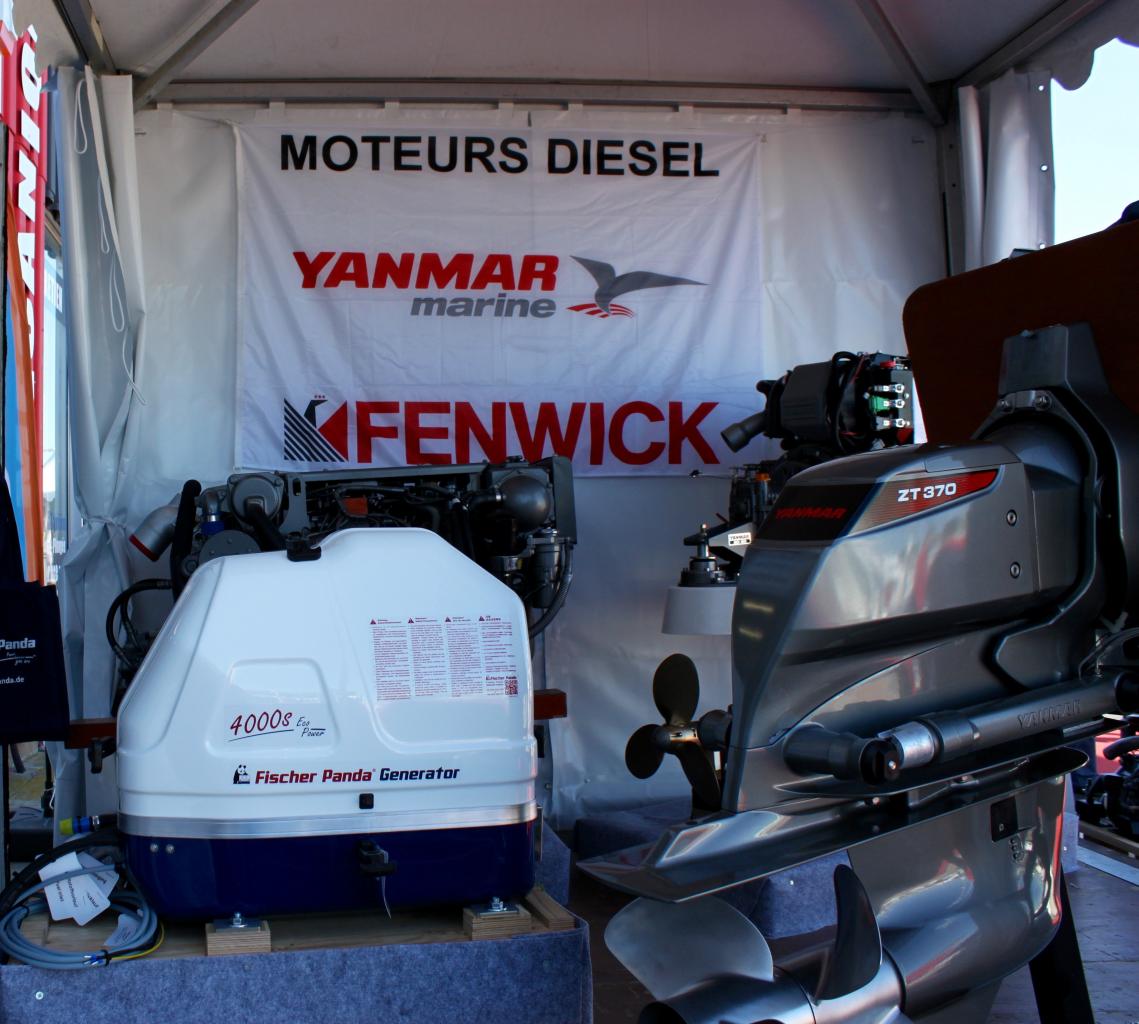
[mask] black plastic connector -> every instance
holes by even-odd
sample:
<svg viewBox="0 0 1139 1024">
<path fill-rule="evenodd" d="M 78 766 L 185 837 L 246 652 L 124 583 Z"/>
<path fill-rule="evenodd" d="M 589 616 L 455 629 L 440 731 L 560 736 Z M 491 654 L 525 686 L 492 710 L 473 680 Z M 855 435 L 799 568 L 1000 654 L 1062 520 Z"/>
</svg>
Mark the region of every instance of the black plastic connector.
<svg viewBox="0 0 1139 1024">
<path fill-rule="evenodd" d="M 363 873 L 378 877 L 389 876 L 396 872 L 398 865 L 374 840 L 361 840 L 357 848 L 359 866 Z"/>
</svg>

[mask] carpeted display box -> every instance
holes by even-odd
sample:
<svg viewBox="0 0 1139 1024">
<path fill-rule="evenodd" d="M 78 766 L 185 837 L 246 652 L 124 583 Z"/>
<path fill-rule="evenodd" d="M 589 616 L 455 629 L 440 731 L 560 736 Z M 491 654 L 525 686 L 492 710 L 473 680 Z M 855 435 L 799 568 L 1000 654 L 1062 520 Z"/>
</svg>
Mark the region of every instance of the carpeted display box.
<svg viewBox="0 0 1139 1024">
<path fill-rule="evenodd" d="M 52 971 L 19 965 L 0 968 L 0 1019 L 9 1024 L 70 1024 L 80 1018 L 87 1024 L 122 1024 L 129 1021 L 160 1021 L 181 1024 L 216 1024 L 220 1017 L 258 1024 L 315 1024 L 365 1022 L 480 1024 L 508 1020 L 516 1024 L 568 1024 L 593 1020 L 588 929 L 580 920 L 572 930 L 521 935 L 509 939 L 325 949 L 246 955 L 139 960 L 77 971 Z"/>
<path fill-rule="evenodd" d="M 361 936 L 384 919 L 359 914 L 336 918 L 293 918 L 272 922 L 274 952 L 206 957 L 198 951 L 204 944 L 198 926 L 177 926 L 156 956 L 74 971 L 48 970 L 15 964 L 0 967 L 0 1020 L 6 1024 L 123 1024 L 139 1020 L 178 1024 L 215 1024 L 221 1017 L 257 1024 L 384 1024 L 491 1024 L 498 1021 L 527 1024 L 591 1024 L 593 1003 L 588 925 L 577 917 L 566 931 L 546 930 L 537 922 L 534 931 L 508 938 L 468 940 L 462 934 L 458 909 L 453 913 L 399 914 L 391 934 L 401 930 L 407 941 L 383 939 L 384 944 L 361 944 Z M 544 826 L 536 880 L 550 896 L 564 904 L 568 897 L 570 853 L 552 830 Z M 300 943 L 328 948 L 286 948 Z M 171 955 L 193 949 L 195 955 Z M 450 932 L 446 941 L 432 941 Z"/>
</svg>

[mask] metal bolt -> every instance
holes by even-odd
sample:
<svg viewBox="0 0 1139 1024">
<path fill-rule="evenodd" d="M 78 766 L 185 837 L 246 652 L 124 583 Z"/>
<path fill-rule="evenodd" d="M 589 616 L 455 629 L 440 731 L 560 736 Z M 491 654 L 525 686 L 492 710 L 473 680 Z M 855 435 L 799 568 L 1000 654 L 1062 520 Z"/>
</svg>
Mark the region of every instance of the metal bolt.
<svg viewBox="0 0 1139 1024">
<path fill-rule="evenodd" d="M 1010 509 L 1006 515 L 1006 520 L 1009 526 L 1015 526 L 1018 519 L 1017 514 L 1015 510 Z"/>
<path fill-rule="evenodd" d="M 44 997 L 43 991 L 35 991 L 35 999 L 38 1001 L 42 1001 Z"/>
<path fill-rule="evenodd" d="M 1038 410 L 1046 410 L 1051 406 L 1052 402 L 1051 397 L 1046 394 L 1036 395 L 1034 402 L 1034 407 Z"/>
<path fill-rule="evenodd" d="M 898 762 L 894 759 L 889 759 L 886 764 L 888 771 L 892 772 L 898 770 Z"/>
<path fill-rule="evenodd" d="M 151 853 L 157 853 L 159 850 L 159 843 L 153 842 L 149 844 L 149 849 Z"/>
<path fill-rule="evenodd" d="M 168 854 L 173 854 L 175 850 L 174 844 L 168 843 L 165 847 L 165 852 Z"/>
<path fill-rule="evenodd" d="M 1019 578 L 1021 571 L 1020 563 L 1014 562 L 1010 566 L 1010 574 L 1014 579 Z"/>
</svg>

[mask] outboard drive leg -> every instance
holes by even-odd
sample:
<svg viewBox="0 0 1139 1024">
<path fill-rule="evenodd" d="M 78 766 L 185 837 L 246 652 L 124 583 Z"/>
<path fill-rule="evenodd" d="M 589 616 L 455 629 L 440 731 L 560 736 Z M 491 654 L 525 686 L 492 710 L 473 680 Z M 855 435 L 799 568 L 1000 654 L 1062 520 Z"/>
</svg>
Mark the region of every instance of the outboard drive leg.
<svg viewBox="0 0 1139 1024">
<path fill-rule="evenodd" d="M 1061 873 L 1059 882 L 1062 913 L 1060 925 L 1052 941 L 1029 964 L 1035 996 L 1041 1024 L 1095 1024 L 1065 878 Z"/>
</svg>

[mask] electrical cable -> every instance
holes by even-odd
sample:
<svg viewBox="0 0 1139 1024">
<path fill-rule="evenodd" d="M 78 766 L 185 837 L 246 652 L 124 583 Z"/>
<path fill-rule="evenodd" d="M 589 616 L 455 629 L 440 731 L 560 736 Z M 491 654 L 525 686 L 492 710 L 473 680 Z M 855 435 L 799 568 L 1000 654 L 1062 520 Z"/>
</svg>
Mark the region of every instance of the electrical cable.
<svg viewBox="0 0 1139 1024">
<path fill-rule="evenodd" d="M 163 941 L 157 916 L 138 890 L 127 870 L 110 899 L 110 907 L 123 918 L 112 937 L 117 937 L 114 943 L 108 943 L 94 951 L 67 951 L 48 949 L 30 941 L 21 932 L 20 925 L 32 913 L 47 912 L 47 902 L 43 892 L 47 886 L 73 878 L 117 869 L 122 860 L 121 837 L 117 829 L 102 829 L 69 841 L 38 857 L 21 871 L 0 893 L 0 951 L 29 965 L 55 969 L 78 969 L 93 966 L 103 966 L 118 958 L 136 958 L 154 951 Z M 114 849 L 111 862 L 57 875 L 44 880 L 39 877 L 39 871 L 68 854 L 99 847 Z"/>
<path fill-rule="evenodd" d="M 48 886 L 68 879 L 97 873 L 108 868 L 101 866 L 64 873 L 39 882 L 19 895 L 17 905 L 0 919 L 0 950 L 30 966 L 69 970 L 108 965 L 113 959 L 130 954 L 143 954 L 157 948 L 157 944 L 149 948 L 159 929 L 157 916 L 139 893 L 122 889 L 111 898 L 109 908 L 120 914 L 120 925 L 115 931 L 125 928 L 114 943 L 108 942 L 95 951 L 68 951 L 51 949 L 30 941 L 21 932 L 20 925 L 30 914 L 47 912 L 47 900 L 41 894 Z"/>
</svg>

